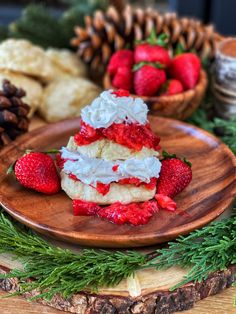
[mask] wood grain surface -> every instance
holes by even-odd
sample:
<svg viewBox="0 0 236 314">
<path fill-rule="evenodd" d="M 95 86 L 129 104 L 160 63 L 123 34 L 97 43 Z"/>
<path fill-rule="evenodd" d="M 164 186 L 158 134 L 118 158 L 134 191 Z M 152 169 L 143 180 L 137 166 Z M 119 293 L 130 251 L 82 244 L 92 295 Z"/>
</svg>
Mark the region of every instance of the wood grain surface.
<svg viewBox="0 0 236 314">
<path fill-rule="evenodd" d="M 183 313 L 190 314 L 236 314 L 236 307 L 233 306 L 233 300 L 236 293 L 236 287 L 227 289 L 220 293 L 214 296 L 211 296 L 195 304 L 193 309 L 188 310 Z M 63 313 L 56 309 L 43 305 L 41 305 L 35 302 L 27 302 L 24 298 L 20 297 L 13 297 L 11 298 L 0 298 L 0 306 L 1 308 L 0 313 L 5 314 L 34 314 L 39 313 L 46 314 Z M 31 126 L 31 130 L 41 126 L 46 123 L 40 119 L 35 117 Z M 15 260 L 13 265 L 9 264 L 11 259 L 5 256 L 5 264 L 2 258 L 0 264 L 4 264 L 10 268 L 15 267 L 20 267 L 20 265 L 17 265 Z M 83 313 L 81 306 L 78 306 L 78 313 Z M 0 292 L 0 297 L 6 296 L 6 292 Z M 171 280 L 173 280 L 175 276 L 171 276 Z M 54 244 L 58 245 L 57 240 Z M 226 213 L 225 211 L 224 215 L 225 217 Z M 65 246 L 63 243 L 63 247 Z"/>
<path fill-rule="evenodd" d="M 219 216 L 231 203 L 236 193 L 236 177 L 235 172 L 236 166 L 235 157 L 231 151 L 219 140 L 205 131 L 179 121 L 151 116 L 150 120 L 152 128 L 161 138 L 162 148 L 170 152 L 174 152 L 178 155 L 187 157 L 192 163 L 193 179 L 191 183 L 184 192 L 177 196 L 176 201 L 179 209 L 185 212 L 184 216 L 174 212 L 161 211 L 152 218 L 149 223 L 143 226 L 134 227 L 129 225 L 115 226 L 111 223 L 96 217 L 73 216 L 72 211 L 71 201 L 63 192 L 50 196 L 42 195 L 24 188 L 19 185 L 12 176 L 6 176 L 6 170 L 12 162 L 23 154 L 26 149 L 32 149 L 41 151 L 51 148 L 59 148 L 67 143 L 69 136 L 75 133 L 79 127 L 79 119 L 74 119 L 49 125 L 26 134 L 16 140 L 13 144 L 6 147 L 0 154 L 0 186 L 1 202 L 4 208 L 13 216 L 20 221 L 41 233 L 68 241 L 83 245 L 105 247 L 134 247 L 151 245 L 167 241 L 204 225 Z"/>
<path fill-rule="evenodd" d="M 236 287 L 232 287 L 223 291 L 215 296 L 211 296 L 205 299 L 198 302 L 192 309 L 182 312 L 184 314 L 236 314 L 236 307 L 233 306 L 233 300 L 236 293 Z M 1 314 L 39 314 L 37 313 L 46 314 L 61 314 L 64 313 L 60 310 L 54 309 L 48 306 L 42 305 L 35 302 L 29 302 L 21 297 L 14 297 L 10 298 L 6 298 L 0 299 Z M 0 292 L 0 297 L 4 297 L 8 294 L 5 292 Z"/>
<path fill-rule="evenodd" d="M 193 307 L 198 301 L 207 297 L 218 293 L 232 285 L 236 270 L 236 266 L 232 266 L 225 270 L 213 273 L 201 283 L 189 283 L 182 286 L 178 289 L 174 291 L 169 291 L 169 289 L 181 281 L 188 271 L 188 269 L 183 269 L 179 267 L 172 267 L 168 269 L 157 271 L 151 268 L 136 271 L 134 276 L 124 279 L 116 287 L 104 287 L 99 289 L 97 293 L 93 293 L 83 292 L 75 294 L 71 298 L 65 299 L 60 295 L 56 295 L 49 301 L 38 299 L 37 302 L 62 310 L 73 313 L 84 314 L 119 314 L 170 314 L 179 311 L 187 310 Z M 5 273 L 14 268 L 22 269 L 22 264 L 11 254 L 0 254 L 0 273 Z M 15 278 L 8 278 L 4 279 L 0 279 L 0 288 L 11 293 L 18 291 L 19 287 L 19 281 Z M 31 298 L 38 294 L 36 290 L 25 294 L 24 298 Z"/>
</svg>

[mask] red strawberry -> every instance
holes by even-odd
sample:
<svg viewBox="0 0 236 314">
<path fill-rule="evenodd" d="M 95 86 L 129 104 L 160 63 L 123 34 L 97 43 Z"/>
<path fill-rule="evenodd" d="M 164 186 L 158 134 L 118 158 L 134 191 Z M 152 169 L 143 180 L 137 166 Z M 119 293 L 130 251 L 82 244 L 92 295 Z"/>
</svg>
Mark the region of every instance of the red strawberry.
<svg viewBox="0 0 236 314">
<path fill-rule="evenodd" d="M 48 155 L 44 153 L 36 152 L 32 152 L 25 155 L 16 161 L 14 168 L 15 175 L 17 179 L 24 187 L 32 189 L 45 194 L 53 194 L 59 192 L 60 188 L 60 181 L 53 159 Z"/>
<path fill-rule="evenodd" d="M 184 53 L 182 54 L 177 56 L 173 58 L 171 64 L 169 68 L 169 73 L 172 79 L 173 78 L 179 80 L 182 84 L 185 90 L 191 89 L 194 88 L 198 81 L 200 73 L 201 65 L 200 59 L 194 54 L 192 53 Z"/>
<path fill-rule="evenodd" d="M 135 71 L 134 76 L 134 89 L 136 94 L 140 96 L 151 96 L 156 95 L 162 84 L 166 81 L 166 76 L 165 71 L 157 68 L 151 65 L 143 65 L 142 67 Z"/>
<path fill-rule="evenodd" d="M 133 51 L 127 49 L 123 49 L 118 51 L 113 54 L 110 60 L 107 68 L 108 72 L 111 76 L 115 75 L 119 67 L 127 67 L 131 69 L 133 65 Z"/>
<path fill-rule="evenodd" d="M 113 93 L 116 97 L 120 98 L 118 97 L 129 97 L 130 95 L 129 91 L 124 89 L 119 89 L 112 92 L 112 95 Z"/>
<path fill-rule="evenodd" d="M 165 152 L 163 152 L 163 156 L 167 158 L 162 161 L 162 165 L 160 174 L 157 185 L 157 193 L 155 197 L 157 200 L 159 205 L 163 208 L 170 210 L 174 210 L 174 204 L 171 198 L 175 197 L 179 193 L 188 186 L 192 179 L 192 175 L 191 164 L 185 160 L 183 161 L 179 159 L 174 155 L 169 155 Z"/>
<path fill-rule="evenodd" d="M 79 200 L 73 200 L 73 214 L 76 216 L 89 216 L 94 215 L 100 210 L 100 206 L 96 204 L 96 203 Z"/>
<path fill-rule="evenodd" d="M 165 83 L 163 87 L 164 87 L 162 92 L 159 94 L 163 96 L 174 95 L 183 92 L 183 87 L 180 81 L 174 79 L 170 79 Z M 162 91 L 162 88 L 161 89 Z"/>
<path fill-rule="evenodd" d="M 156 45 L 152 45 L 148 43 L 144 43 L 137 46 L 136 47 L 134 51 L 134 61 L 135 63 L 139 63 L 143 61 L 150 62 L 158 62 L 166 67 L 170 66 L 171 60 L 168 51 L 163 47 Z"/>
<path fill-rule="evenodd" d="M 158 207 L 156 202 L 154 201 L 147 201 L 143 203 L 137 203 L 123 204 L 118 202 L 106 207 L 101 208 L 99 212 L 98 211 L 98 216 L 102 218 L 105 218 L 114 223 L 117 224 L 121 225 L 122 224 L 129 223 L 133 225 L 142 225 L 147 223 L 154 214 L 154 213 L 158 212 Z"/>
<path fill-rule="evenodd" d="M 96 188 L 96 189 L 98 192 L 99 193 L 103 195 L 105 195 L 109 192 L 110 188 L 110 184 L 106 184 L 99 182 L 98 181 Z"/>
<path fill-rule="evenodd" d="M 116 73 L 112 81 L 112 85 L 117 88 L 122 89 L 124 89 L 130 91 L 132 90 L 132 83 L 133 75 L 131 70 L 132 69 L 126 66 L 122 66 L 118 68 Z"/>
<path fill-rule="evenodd" d="M 76 143 L 80 146 L 81 145 L 87 145 L 101 138 L 101 134 L 99 133 L 97 129 L 95 129 L 81 120 L 81 122 L 80 131 L 74 135 L 74 139 Z"/>
<path fill-rule="evenodd" d="M 152 148 L 156 150 L 160 150 L 159 141 L 160 143 L 160 138 L 152 132 L 149 124 L 143 125 L 134 123 L 130 124 L 122 123 L 118 124 L 114 123 L 110 126 L 102 130 L 102 134 L 107 138 L 112 141 L 114 141 L 119 144 L 126 146 L 137 151 L 141 150 L 144 147 Z"/>
</svg>

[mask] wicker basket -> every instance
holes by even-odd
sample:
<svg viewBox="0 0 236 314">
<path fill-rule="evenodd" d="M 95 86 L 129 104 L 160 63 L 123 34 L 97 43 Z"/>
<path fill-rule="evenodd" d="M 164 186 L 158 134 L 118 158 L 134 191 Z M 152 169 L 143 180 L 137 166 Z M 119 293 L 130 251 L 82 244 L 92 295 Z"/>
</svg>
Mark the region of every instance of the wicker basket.
<svg viewBox="0 0 236 314">
<path fill-rule="evenodd" d="M 208 81 L 207 76 L 204 70 L 201 70 L 199 81 L 195 88 L 184 92 L 179 94 L 167 96 L 155 96 L 151 97 L 143 96 L 141 97 L 148 106 L 151 114 L 155 115 L 183 120 L 190 116 L 197 108 L 200 104 L 204 96 L 206 89 Z M 105 89 L 116 88 L 112 87 L 110 78 L 107 72 L 104 77 L 103 83 Z M 135 94 L 131 96 L 137 97 Z"/>
</svg>

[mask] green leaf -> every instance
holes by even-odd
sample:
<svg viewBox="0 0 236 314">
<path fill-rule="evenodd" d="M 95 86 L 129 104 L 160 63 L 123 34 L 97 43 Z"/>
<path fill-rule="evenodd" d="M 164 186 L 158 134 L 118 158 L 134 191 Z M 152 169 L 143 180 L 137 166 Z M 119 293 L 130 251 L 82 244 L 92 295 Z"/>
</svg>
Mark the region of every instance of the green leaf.
<svg viewBox="0 0 236 314">
<path fill-rule="evenodd" d="M 177 158 L 176 155 L 177 154 L 171 154 L 164 150 L 163 152 L 162 150 L 162 156 L 166 159 L 168 159 L 171 158 L 169 159 L 173 158 Z"/>
<path fill-rule="evenodd" d="M 178 43 L 174 52 L 174 55 L 179 55 L 184 53 L 185 51 L 183 45 L 180 43 Z"/>
<path fill-rule="evenodd" d="M 14 174 L 14 170 L 15 164 L 17 162 L 15 162 L 11 164 L 7 170 L 7 175 Z"/>
<path fill-rule="evenodd" d="M 165 67 L 164 65 L 158 62 L 149 62 L 144 61 L 137 63 L 133 66 L 132 71 L 134 72 L 138 70 L 144 66 L 145 65 L 153 66 L 154 67 L 160 69 L 164 69 Z"/>
</svg>

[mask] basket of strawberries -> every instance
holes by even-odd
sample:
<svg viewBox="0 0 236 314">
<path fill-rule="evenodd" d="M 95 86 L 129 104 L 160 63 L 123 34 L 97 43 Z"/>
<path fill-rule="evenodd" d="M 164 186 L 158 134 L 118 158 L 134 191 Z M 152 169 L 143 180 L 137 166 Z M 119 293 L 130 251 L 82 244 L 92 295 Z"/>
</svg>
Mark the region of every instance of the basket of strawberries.
<svg viewBox="0 0 236 314">
<path fill-rule="evenodd" d="M 172 58 L 166 46 L 168 38 L 163 34 L 157 38 L 153 31 L 150 36 L 145 42 L 136 43 L 134 50 L 125 49 L 119 50 L 112 55 L 108 64 L 104 79 L 104 87 L 107 89 L 111 88 L 116 89 L 120 88 L 125 89 L 137 96 L 142 98 L 148 105 L 151 114 L 178 119 L 185 119 L 193 113 L 199 105 L 205 93 L 207 85 L 207 76 L 201 65 L 201 61 L 195 53 L 178 51 Z"/>
</svg>

